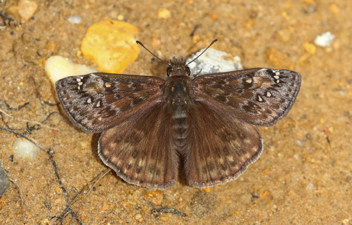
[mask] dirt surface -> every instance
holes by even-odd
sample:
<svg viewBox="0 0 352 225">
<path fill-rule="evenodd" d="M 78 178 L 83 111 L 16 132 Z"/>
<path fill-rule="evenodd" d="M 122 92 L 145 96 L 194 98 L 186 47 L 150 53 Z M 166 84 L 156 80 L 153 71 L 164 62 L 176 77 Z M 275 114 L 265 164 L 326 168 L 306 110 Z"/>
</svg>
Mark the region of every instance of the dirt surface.
<svg viewBox="0 0 352 225">
<path fill-rule="evenodd" d="M 140 33 L 135 37 L 164 59 L 174 56 L 187 56 L 205 47 L 216 37 L 220 40 L 212 47 L 241 57 L 244 68 L 259 67 L 291 69 L 302 74 L 301 91 L 290 113 L 273 127 L 260 127 L 265 150 L 258 161 L 250 166 L 246 172 L 236 180 L 223 185 L 205 189 L 200 189 L 188 186 L 182 173 L 176 186 L 163 191 L 142 188 L 125 183 L 112 172 L 101 179 L 95 187 L 72 206 L 73 213 L 67 214 L 62 223 L 66 224 L 129 224 L 352 224 L 352 155 L 351 142 L 352 120 L 352 2 L 343 0 L 329 1 L 311 0 L 271 1 L 177 1 L 166 3 L 162 1 L 105 1 L 89 0 L 81 1 L 35 0 L 38 6 L 33 16 L 25 23 L 5 25 L 5 21 L 1 18 L 0 43 L 0 105 L 2 121 L 0 126 L 10 128 L 20 133 L 27 131 L 26 136 L 34 140 L 43 147 L 54 151 L 53 157 L 63 186 L 70 200 L 93 178 L 106 169 L 97 154 L 97 141 L 99 136 L 82 132 L 74 127 L 57 105 L 49 105 L 44 102 L 56 103 L 55 91 L 44 71 L 45 60 L 52 55 L 60 55 L 82 64 L 95 66 L 79 54 L 81 41 L 90 25 L 106 19 L 122 20 L 136 26 Z M 11 148 L 17 136 L 7 131 L 0 131 L 0 159 L 9 176 L 18 186 L 12 184 L 0 201 L 0 224 L 60 224 L 60 219 L 51 219 L 61 215 L 68 204 L 49 155 L 43 150 L 38 158 L 31 160 L 18 159 Z M 166 72 L 155 70 L 149 53 L 142 49 L 137 61 L 131 64 L 124 73 L 162 76 Z M 331 46 L 325 48 L 313 46 L 314 37 L 328 31 L 336 36 Z M 8 7 L 17 4 L 12 0 L 1 1 L 0 11 L 14 19 L 8 12 Z M 83 21 L 79 24 L 68 23 L 68 17 L 79 15 Z M 28 120 L 41 122 L 52 112 L 51 116 L 36 129 L 27 129 L 37 124 Z M 160 9 L 167 9 L 170 13 L 169 18 L 161 18 Z M 26 103 L 30 103 L 19 110 L 14 109 Z M 19 189 L 24 203 L 22 209 Z M 12 108 L 6 106 L 5 100 Z"/>
</svg>

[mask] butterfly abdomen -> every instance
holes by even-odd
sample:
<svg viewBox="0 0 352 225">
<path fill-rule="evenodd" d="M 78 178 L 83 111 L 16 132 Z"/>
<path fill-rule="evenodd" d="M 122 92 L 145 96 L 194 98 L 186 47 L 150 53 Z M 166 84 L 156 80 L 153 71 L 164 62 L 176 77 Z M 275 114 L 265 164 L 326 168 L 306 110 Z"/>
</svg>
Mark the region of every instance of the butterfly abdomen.
<svg viewBox="0 0 352 225">
<path fill-rule="evenodd" d="M 181 109 L 174 111 L 174 112 L 172 117 L 174 121 L 173 122 L 173 136 L 174 142 L 177 147 L 178 150 L 182 150 L 185 147 L 187 138 L 188 136 L 188 127 L 186 122 L 188 111 L 189 110 Z"/>
<path fill-rule="evenodd" d="M 191 98 L 190 98 L 189 77 L 183 76 L 185 77 L 179 76 L 181 77 L 174 77 L 170 78 L 170 88 L 168 93 L 166 97 L 168 106 L 170 107 L 172 112 L 173 126 L 173 137 L 175 145 L 178 150 L 182 150 L 186 144 L 186 140 L 188 135 L 187 132 L 188 129 L 186 121 L 189 112 L 189 108 L 194 104 Z"/>
</svg>

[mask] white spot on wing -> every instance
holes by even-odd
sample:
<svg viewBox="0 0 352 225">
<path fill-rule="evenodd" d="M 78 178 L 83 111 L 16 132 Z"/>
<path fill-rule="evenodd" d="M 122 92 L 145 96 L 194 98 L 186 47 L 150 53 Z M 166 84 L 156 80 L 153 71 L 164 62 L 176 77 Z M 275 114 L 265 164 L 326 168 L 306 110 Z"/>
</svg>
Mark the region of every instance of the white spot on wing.
<svg viewBox="0 0 352 225">
<path fill-rule="evenodd" d="M 138 166 L 145 166 L 146 163 L 145 160 L 139 160 L 138 162 Z"/>
<path fill-rule="evenodd" d="M 251 78 L 246 78 L 245 81 L 247 83 L 252 83 L 253 81 L 253 79 Z"/>
</svg>

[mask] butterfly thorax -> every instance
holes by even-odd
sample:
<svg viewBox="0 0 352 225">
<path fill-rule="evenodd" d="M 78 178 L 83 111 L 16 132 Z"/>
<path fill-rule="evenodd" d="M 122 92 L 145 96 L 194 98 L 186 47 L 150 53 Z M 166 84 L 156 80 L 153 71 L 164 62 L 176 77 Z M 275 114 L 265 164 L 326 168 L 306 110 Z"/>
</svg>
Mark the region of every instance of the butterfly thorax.
<svg viewBox="0 0 352 225">
<path fill-rule="evenodd" d="M 171 107 L 175 111 L 182 110 L 186 110 L 187 106 L 192 103 L 191 97 L 192 95 L 191 91 L 192 89 L 190 83 L 190 70 L 188 66 L 187 66 L 183 57 L 179 58 L 179 59 L 174 57 L 170 62 L 170 65 L 167 71 L 168 76 L 167 81 L 168 81 L 167 90 L 165 90 L 165 97 L 166 101 Z"/>
</svg>

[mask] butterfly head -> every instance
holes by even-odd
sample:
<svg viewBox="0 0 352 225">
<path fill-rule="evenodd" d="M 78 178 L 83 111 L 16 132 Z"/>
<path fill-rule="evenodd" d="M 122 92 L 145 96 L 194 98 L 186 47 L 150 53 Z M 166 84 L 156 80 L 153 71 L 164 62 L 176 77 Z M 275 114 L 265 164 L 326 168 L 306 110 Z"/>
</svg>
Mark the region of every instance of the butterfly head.
<svg viewBox="0 0 352 225">
<path fill-rule="evenodd" d="M 190 76 L 190 69 L 186 63 L 185 59 L 183 57 L 179 58 L 173 57 L 172 61 L 171 59 L 169 65 L 169 66 L 167 70 L 167 75 L 168 77 L 179 76 Z"/>
</svg>

